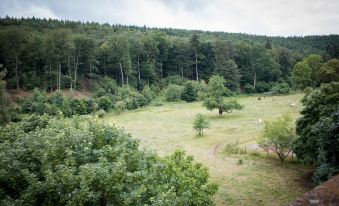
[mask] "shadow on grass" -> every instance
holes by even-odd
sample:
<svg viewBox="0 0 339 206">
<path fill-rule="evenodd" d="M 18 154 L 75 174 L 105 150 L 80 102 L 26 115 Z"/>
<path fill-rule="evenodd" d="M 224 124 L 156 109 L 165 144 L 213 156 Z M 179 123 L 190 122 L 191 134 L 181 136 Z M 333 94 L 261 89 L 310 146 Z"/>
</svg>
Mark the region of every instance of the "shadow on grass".
<svg viewBox="0 0 339 206">
<path fill-rule="evenodd" d="M 241 118 L 243 117 L 239 114 L 235 113 L 225 113 L 222 115 L 220 115 L 216 113 L 214 114 L 209 114 L 208 117 L 209 119 L 214 120 L 229 120 L 234 119 Z"/>
</svg>

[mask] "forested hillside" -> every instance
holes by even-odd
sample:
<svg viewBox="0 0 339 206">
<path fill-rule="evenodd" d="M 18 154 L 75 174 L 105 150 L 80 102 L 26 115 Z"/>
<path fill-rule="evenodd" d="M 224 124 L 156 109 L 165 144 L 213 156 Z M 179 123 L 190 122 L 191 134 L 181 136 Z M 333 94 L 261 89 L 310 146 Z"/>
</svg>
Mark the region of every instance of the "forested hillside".
<svg viewBox="0 0 339 206">
<path fill-rule="evenodd" d="M 290 74 L 294 65 L 309 54 L 314 53 L 321 55 L 324 61 L 339 57 L 339 35 L 295 37 L 273 37 L 231 33 L 195 31 L 168 28 L 164 29 L 130 26 L 41 19 L 32 18 L 26 19 L 16 19 L 7 17 L 0 19 L 0 63 L 6 67 L 8 72 L 6 77 L 7 89 L 18 89 L 30 90 L 36 87 L 48 91 L 53 91 L 62 89 L 91 90 L 95 82 L 105 76 L 115 79 L 118 85 L 131 85 L 140 90 L 146 85 L 151 85 L 162 88 L 169 82 L 177 81 L 179 79 L 208 80 L 211 75 L 217 74 L 225 78 L 226 86 L 233 91 L 246 91 L 261 92 L 268 91 L 275 82 L 292 84 Z"/>
</svg>

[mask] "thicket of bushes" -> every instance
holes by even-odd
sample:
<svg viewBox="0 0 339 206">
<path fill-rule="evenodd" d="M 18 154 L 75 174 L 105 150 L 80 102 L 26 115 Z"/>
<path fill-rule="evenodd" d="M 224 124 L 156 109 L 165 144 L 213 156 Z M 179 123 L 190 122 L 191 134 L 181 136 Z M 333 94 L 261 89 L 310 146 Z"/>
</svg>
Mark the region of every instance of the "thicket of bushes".
<svg viewBox="0 0 339 206">
<path fill-rule="evenodd" d="M 52 116 L 57 115 L 61 115 L 66 117 L 70 117 L 74 115 L 83 115 L 92 113 L 101 109 L 107 111 L 114 109 L 119 111 L 128 110 L 132 110 L 149 104 L 154 99 L 154 94 L 148 86 L 145 86 L 140 92 L 131 87 L 118 87 L 112 79 L 108 78 L 104 78 L 100 85 L 99 85 L 94 89 L 92 98 L 81 98 L 83 99 L 65 96 L 61 91 L 57 91 L 48 96 L 46 93 L 35 88 L 30 96 L 24 99 L 18 100 L 20 107 L 19 112 L 30 114 L 36 114 L 40 115 L 47 114 Z"/>
<path fill-rule="evenodd" d="M 315 165 L 317 168 L 314 175 L 315 182 L 320 183 L 339 173 L 339 96 L 339 82 L 333 82 L 329 84 L 324 84 L 319 88 L 305 95 L 305 96 L 302 100 L 304 107 L 300 114 L 304 115 L 297 121 L 296 128 L 296 133 L 300 136 L 295 143 L 294 151 L 299 159 L 307 163 Z"/>
<path fill-rule="evenodd" d="M 87 126 L 81 126 L 76 119 L 51 119 L 45 115 L 39 116 L 33 115 L 19 123 L 10 123 L 0 129 L 0 185 L 1 205 L 130 205 L 213 205 L 212 197 L 218 187 L 214 184 L 210 183 L 207 169 L 200 164 L 194 163 L 192 156 L 185 156 L 184 152 L 178 151 L 173 154 L 162 159 L 153 153 L 149 153 L 138 149 L 138 142 L 130 137 L 131 136 L 118 128 L 92 123 Z"/>
</svg>

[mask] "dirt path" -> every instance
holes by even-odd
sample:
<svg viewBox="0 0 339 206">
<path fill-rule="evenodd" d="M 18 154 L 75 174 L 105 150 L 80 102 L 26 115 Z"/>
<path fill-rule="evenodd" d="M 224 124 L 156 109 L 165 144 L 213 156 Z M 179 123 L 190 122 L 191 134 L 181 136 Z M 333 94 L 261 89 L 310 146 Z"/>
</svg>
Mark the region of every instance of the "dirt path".
<svg viewBox="0 0 339 206">
<path fill-rule="evenodd" d="M 209 150 L 208 151 L 208 157 L 211 159 L 216 159 L 216 158 L 218 151 L 219 147 L 220 149 L 221 143 L 214 145 L 214 147 Z"/>
</svg>

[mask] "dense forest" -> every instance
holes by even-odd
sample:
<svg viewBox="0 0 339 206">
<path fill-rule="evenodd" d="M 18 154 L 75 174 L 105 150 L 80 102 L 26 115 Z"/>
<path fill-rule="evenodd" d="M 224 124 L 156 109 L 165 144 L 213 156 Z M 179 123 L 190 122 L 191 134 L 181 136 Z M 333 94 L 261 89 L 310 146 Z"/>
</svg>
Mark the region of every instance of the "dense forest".
<svg viewBox="0 0 339 206">
<path fill-rule="evenodd" d="M 8 71 L 6 78 L 8 89 L 19 89 L 30 90 L 36 87 L 48 91 L 61 90 L 59 89 L 91 90 L 93 82 L 105 76 L 114 79 L 118 85 L 131 85 L 140 90 L 146 85 L 153 85 L 163 88 L 168 82 L 179 79 L 208 80 L 211 75 L 216 74 L 223 76 L 226 81 L 226 86 L 233 91 L 262 92 L 269 91 L 274 82 L 285 82 L 292 86 L 290 75 L 293 66 L 312 52 L 321 56 L 323 62 L 339 57 L 339 35 L 295 37 L 273 37 L 254 35 L 219 32 L 195 31 L 176 29 L 163 29 L 131 26 L 90 23 L 45 19 L 27 18 L 17 19 L 8 17 L 0 19 L 0 61 Z"/>
</svg>

